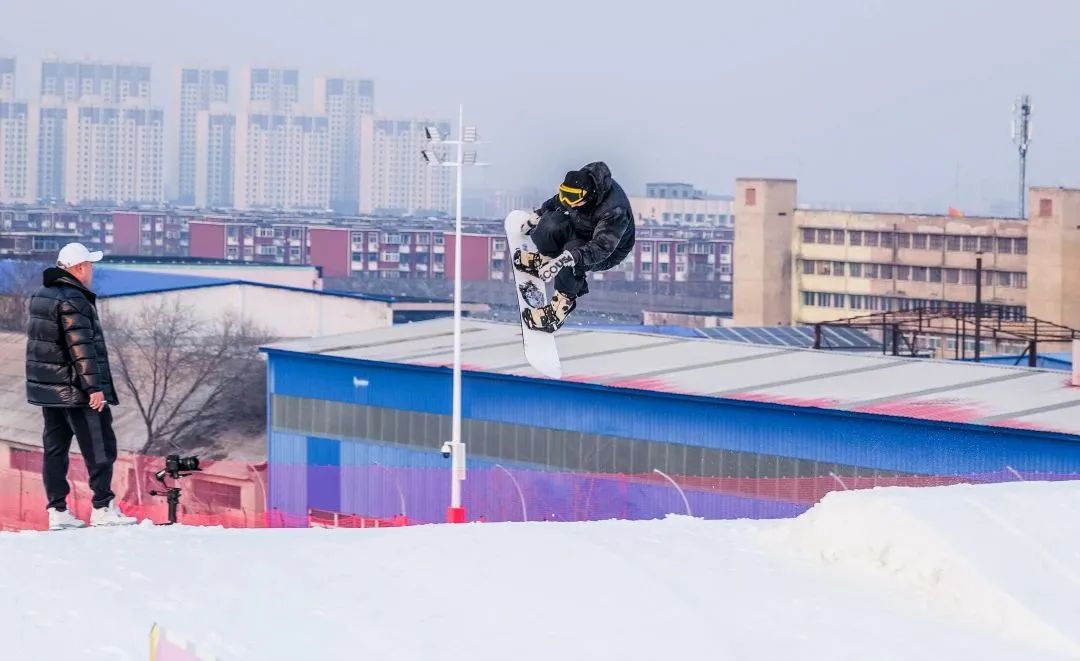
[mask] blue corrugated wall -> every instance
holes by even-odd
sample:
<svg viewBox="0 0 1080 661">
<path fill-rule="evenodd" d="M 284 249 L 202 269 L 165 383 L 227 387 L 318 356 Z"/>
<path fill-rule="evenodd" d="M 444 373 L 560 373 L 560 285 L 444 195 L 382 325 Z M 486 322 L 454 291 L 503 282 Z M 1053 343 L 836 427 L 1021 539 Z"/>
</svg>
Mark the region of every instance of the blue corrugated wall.
<svg viewBox="0 0 1080 661">
<path fill-rule="evenodd" d="M 998 471 L 1007 466 L 1015 470 L 1060 473 L 1080 473 L 1080 438 L 1068 435 L 861 414 L 608 388 L 585 384 L 466 372 L 463 378 L 463 416 L 470 418 L 759 453 L 933 475 L 946 475 Z M 270 391 L 279 394 L 449 415 L 451 371 L 447 369 L 376 363 L 305 354 L 270 352 Z"/>
</svg>

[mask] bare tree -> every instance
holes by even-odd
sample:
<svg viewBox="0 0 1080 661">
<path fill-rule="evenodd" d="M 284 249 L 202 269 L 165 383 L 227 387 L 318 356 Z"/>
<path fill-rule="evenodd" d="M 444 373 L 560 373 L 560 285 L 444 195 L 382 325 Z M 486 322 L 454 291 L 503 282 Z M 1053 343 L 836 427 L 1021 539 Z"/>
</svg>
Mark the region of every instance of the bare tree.
<svg viewBox="0 0 1080 661">
<path fill-rule="evenodd" d="M 48 266 L 43 262 L 11 260 L 0 262 L 0 330 L 25 331 L 27 323 L 29 299 L 42 283 L 42 272 Z"/>
<path fill-rule="evenodd" d="M 138 409 L 146 430 L 139 454 L 163 454 L 167 451 L 187 451 L 210 447 L 215 439 L 229 432 L 251 433 L 265 426 L 265 367 L 256 350 L 271 338 L 245 321 L 226 316 L 214 323 L 203 322 L 189 306 L 163 301 L 145 306 L 136 317 L 117 318 L 110 321 L 110 352 L 117 381 L 123 385 L 130 402 Z"/>
</svg>

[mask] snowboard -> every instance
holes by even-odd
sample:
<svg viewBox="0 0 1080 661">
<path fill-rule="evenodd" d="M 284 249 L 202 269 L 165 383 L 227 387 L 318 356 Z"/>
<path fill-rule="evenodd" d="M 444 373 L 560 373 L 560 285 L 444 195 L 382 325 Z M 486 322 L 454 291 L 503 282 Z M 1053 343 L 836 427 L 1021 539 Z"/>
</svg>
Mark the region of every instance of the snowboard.
<svg viewBox="0 0 1080 661">
<path fill-rule="evenodd" d="M 527 211 L 516 210 L 509 213 L 505 220 L 504 227 L 507 239 L 508 252 L 507 257 L 510 261 L 515 280 L 515 289 L 519 305 L 519 320 L 526 359 L 535 370 L 550 378 L 561 379 L 562 371 L 555 341 L 555 333 L 551 333 L 529 329 L 521 318 L 521 314 L 528 308 L 538 308 L 546 305 L 549 301 L 544 282 L 540 278 L 520 271 L 512 266 L 514 251 L 518 249 L 525 251 L 536 252 L 536 247 L 531 238 L 521 232 L 521 228 L 525 221 L 531 214 Z"/>
</svg>

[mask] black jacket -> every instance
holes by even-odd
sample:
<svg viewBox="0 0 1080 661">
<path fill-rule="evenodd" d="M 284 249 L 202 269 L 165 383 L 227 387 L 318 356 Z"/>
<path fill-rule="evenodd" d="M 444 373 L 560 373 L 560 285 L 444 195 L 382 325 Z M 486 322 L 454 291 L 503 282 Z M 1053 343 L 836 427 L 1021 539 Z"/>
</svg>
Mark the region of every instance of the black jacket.
<svg viewBox="0 0 1080 661">
<path fill-rule="evenodd" d="M 113 383 L 104 336 L 95 305 L 96 295 L 87 289 L 73 276 L 63 269 L 52 267 L 43 271 L 43 285 L 30 298 L 26 353 L 26 382 L 28 403 L 48 407 L 78 407 L 88 405 L 90 393 L 102 391 L 108 404 L 119 404 Z"/>
<path fill-rule="evenodd" d="M 635 242 L 635 223 L 629 200 L 620 185 L 613 180 L 608 166 L 602 162 L 593 162 L 581 168 L 595 182 L 591 202 L 587 197 L 586 205 L 579 209 L 564 210 L 560 204 L 557 195 L 546 201 L 536 213 L 541 216 L 551 213 L 563 213 L 570 216 L 576 236 L 587 241 L 586 245 L 569 250 L 575 260 L 575 270 L 579 272 L 607 270 L 619 264 L 631 251 Z"/>
</svg>

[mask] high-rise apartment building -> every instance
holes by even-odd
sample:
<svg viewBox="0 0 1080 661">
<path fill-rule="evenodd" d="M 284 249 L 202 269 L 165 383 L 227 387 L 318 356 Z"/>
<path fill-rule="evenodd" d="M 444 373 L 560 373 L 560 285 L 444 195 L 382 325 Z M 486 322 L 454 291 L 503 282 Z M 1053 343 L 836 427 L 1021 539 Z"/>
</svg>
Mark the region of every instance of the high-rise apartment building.
<svg viewBox="0 0 1080 661">
<path fill-rule="evenodd" d="M 36 199 L 36 137 L 38 122 L 31 105 L 15 100 L 15 58 L 0 58 L 0 203 L 30 203 Z"/>
<path fill-rule="evenodd" d="M 13 58 L 8 58 L 0 57 L 0 101 L 15 101 L 15 71 L 16 60 Z"/>
<path fill-rule="evenodd" d="M 68 203 L 155 204 L 164 202 L 163 165 L 164 120 L 162 111 L 135 107 L 121 107 L 115 104 L 99 105 L 85 102 L 68 104 L 65 134 L 65 173 L 64 198 Z"/>
<path fill-rule="evenodd" d="M 214 207 L 233 207 L 235 180 L 234 168 L 236 149 L 236 116 L 219 106 L 198 112 L 196 119 L 195 144 L 194 198 L 192 203 L 199 208 Z"/>
<path fill-rule="evenodd" d="M 329 205 L 329 126 L 326 116 L 294 114 L 249 112 L 240 116 L 236 124 L 236 149 L 234 203 L 237 208 L 327 209 Z"/>
<path fill-rule="evenodd" d="M 365 213 L 413 214 L 435 211 L 451 213 L 454 202 L 452 187 L 453 175 L 451 168 L 428 166 L 420 155 L 422 150 L 429 148 L 425 133 L 425 126 L 435 125 L 446 135 L 451 129 L 448 121 L 376 119 L 367 115 L 361 122 L 360 212 Z"/>
<path fill-rule="evenodd" d="M 229 78 L 227 69 L 210 69 L 182 68 L 178 74 L 178 95 L 175 101 L 174 123 L 170 130 L 176 132 L 177 139 L 175 180 L 176 201 L 182 205 L 196 204 L 196 190 L 200 184 L 196 179 L 197 161 L 201 158 L 207 161 L 207 156 L 197 153 L 197 126 L 199 113 L 210 110 L 213 105 L 228 103 Z M 200 182 L 205 187 L 207 182 Z"/>
<path fill-rule="evenodd" d="M 37 196 L 35 181 L 37 171 L 36 164 L 36 148 L 37 120 L 30 105 L 24 102 L 6 101 L 0 98 L 0 203 L 30 203 L 36 200 Z"/>
<path fill-rule="evenodd" d="M 58 97 L 64 102 L 80 101 L 86 97 L 93 97 L 94 103 L 149 106 L 151 90 L 151 74 L 149 66 L 138 64 L 108 63 L 48 59 L 42 62 L 41 87 L 40 94 L 44 97 Z"/>
<path fill-rule="evenodd" d="M 37 197 L 44 201 L 136 203 L 158 203 L 163 201 L 162 168 L 164 160 L 163 112 L 151 108 L 151 74 L 148 65 L 54 59 L 42 61 L 37 148 Z"/>
<path fill-rule="evenodd" d="M 374 112 L 374 83 L 370 80 L 324 77 L 315 80 L 315 113 L 326 115 L 329 121 L 330 141 L 330 205 L 334 211 L 346 214 L 356 214 L 359 208 L 360 164 L 360 142 L 361 118 Z"/>
<path fill-rule="evenodd" d="M 283 69 L 259 67 L 252 67 L 244 73 L 243 88 L 247 103 L 249 111 L 273 114 L 291 113 L 299 101 L 299 71 L 295 69 Z"/>
</svg>

